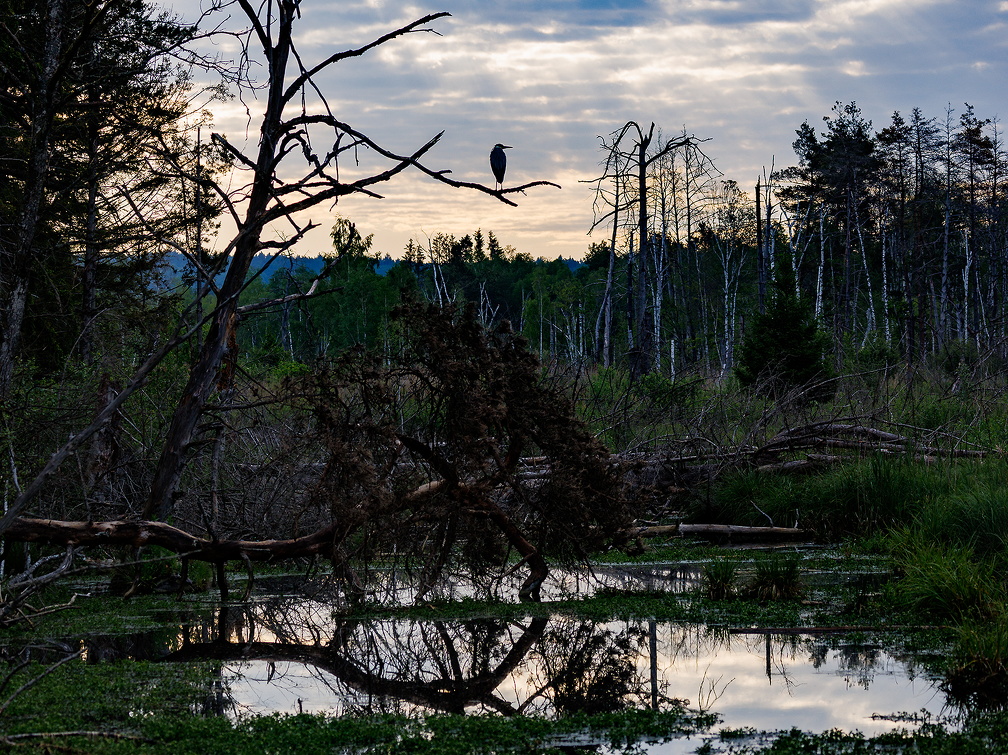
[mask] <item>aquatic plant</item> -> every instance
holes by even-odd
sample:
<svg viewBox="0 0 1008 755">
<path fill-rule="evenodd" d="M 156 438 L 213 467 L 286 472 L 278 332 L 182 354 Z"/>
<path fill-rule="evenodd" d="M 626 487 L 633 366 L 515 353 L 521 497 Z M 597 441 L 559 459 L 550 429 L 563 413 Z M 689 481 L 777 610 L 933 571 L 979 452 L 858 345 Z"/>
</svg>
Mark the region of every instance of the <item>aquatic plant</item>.
<svg viewBox="0 0 1008 755">
<path fill-rule="evenodd" d="M 897 569 L 903 575 L 896 587 L 898 598 L 909 608 L 934 619 L 958 622 L 972 619 L 983 620 L 994 618 L 1003 613 L 1002 591 L 990 562 L 977 558 L 972 549 L 967 547 L 956 547 L 927 541 L 919 532 L 905 531 L 895 542 L 894 553 Z"/>
<path fill-rule="evenodd" d="M 949 696 L 964 706 L 986 710 L 1008 708 L 1008 620 L 1003 616 L 994 621 L 981 623 L 969 621 L 957 630 L 955 645 L 943 685 Z"/>
<path fill-rule="evenodd" d="M 970 489 L 958 491 L 953 494 L 929 498 L 914 516 L 913 528 L 925 539 L 958 547 L 969 547 L 978 555 L 985 557 L 996 557 L 1004 555 L 1008 541 L 1008 487 L 999 481 L 975 479 Z"/>
<path fill-rule="evenodd" d="M 710 600 L 725 600 L 736 596 L 736 588 L 735 583 L 738 569 L 735 561 L 723 558 L 719 558 L 711 561 L 705 565 L 703 574 L 702 587 L 704 593 Z"/>
<path fill-rule="evenodd" d="M 759 601 L 788 600 L 794 599 L 802 595 L 801 572 L 801 560 L 799 556 L 792 554 L 785 556 L 775 553 L 768 558 L 756 562 L 754 576 L 746 588 L 745 595 Z"/>
</svg>

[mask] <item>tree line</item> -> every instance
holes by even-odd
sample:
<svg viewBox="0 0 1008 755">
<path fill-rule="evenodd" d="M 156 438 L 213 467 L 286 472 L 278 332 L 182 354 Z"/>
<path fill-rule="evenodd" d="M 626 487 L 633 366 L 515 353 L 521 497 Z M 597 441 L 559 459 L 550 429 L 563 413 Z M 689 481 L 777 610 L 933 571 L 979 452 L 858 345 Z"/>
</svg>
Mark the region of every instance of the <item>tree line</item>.
<svg viewBox="0 0 1008 755">
<path fill-rule="evenodd" d="M 634 124 L 599 138 L 605 169 L 596 180 L 596 228 L 604 228 L 610 239 L 590 244 L 579 267 L 538 259 L 501 243 L 493 233 L 479 229 L 460 238 L 445 234 L 409 242 L 399 263 L 386 276 L 377 275 L 369 236 L 347 247 L 339 236 L 356 231 L 347 219 L 336 221 L 333 256 L 339 260 L 329 274 L 333 296 L 268 315 L 246 331 L 249 350 L 274 348 L 301 364 L 354 343 L 377 346 L 384 331 L 383 316 L 405 291 L 435 303 L 473 301 L 486 324 L 508 319 L 542 358 L 587 367 L 622 365 L 638 374 L 651 371 L 674 377 L 685 370 L 719 378 L 751 375 L 753 364 L 737 370 L 742 337 L 775 302 L 818 328 L 818 345 L 834 368 L 922 363 L 930 360 L 1005 354 L 1008 222 L 1004 198 L 1006 157 L 997 119 L 981 119 L 970 105 L 931 118 L 916 108 L 906 117 L 895 111 L 886 125 L 876 130 L 855 103 L 836 104 L 818 131 L 807 120 L 796 129 L 794 165 L 764 172 L 749 189 L 722 175 L 698 138 L 683 133 L 667 139 L 653 124 L 648 134 Z M 307 286 L 313 276 L 292 259 L 278 278 L 248 290 L 249 300 L 271 298 Z M 782 299 L 782 286 L 793 292 L 793 301 Z"/>
</svg>

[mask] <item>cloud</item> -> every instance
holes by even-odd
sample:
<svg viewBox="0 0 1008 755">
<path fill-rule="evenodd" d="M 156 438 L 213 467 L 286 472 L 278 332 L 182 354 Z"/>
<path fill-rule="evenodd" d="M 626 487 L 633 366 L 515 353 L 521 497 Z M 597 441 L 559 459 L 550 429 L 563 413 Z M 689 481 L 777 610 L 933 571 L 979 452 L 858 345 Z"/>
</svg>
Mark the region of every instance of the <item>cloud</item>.
<svg viewBox="0 0 1008 755">
<path fill-rule="evenodd" d="M 591 223 L 591 192 L 583 182 L 599 172 L 598 138 L 632 119 L 710 138 L 704 148 L 726 175 L 747 187 L 773 159 L 778 167 L 791 162 L 794 131 L 804 120 L 817 124 L 836 101 L 857 101 L 867 118 L 884 124 L 894 109 L 905 113 L 917 105 L 928 115 L 943 114 L 946 102 L 972 102 L 981 118 L 998 115 L 1008 70 L 1004 49 L 1005 3 L 939 0 L 515 0 L 494 3 L 462 0 L 452 3 L 452 17 L 431 24 L 440 34 L 412 34 L 335 67 L 317 81 L 335 113 L 391 149 L 408 153 L 444 129 L 444 137 L 426 160 L 432 168 L 452 170 L 455 178 L 492 183 L 487 154 L 495 142 L 511 143 L 507 182 L 553 179 L 565 188 L 533 190 L 512 209 L 489 197 L 441 187 L 415 173 L 402 175 L 380 189 L 387 199 L 346 198 L 334 210 L 352 216 L 383 252 L 399 254 L 411 235 L 443 231 L 461 234 L 481 227 L 535 256 L 582 255 Z M 306 3 L 296 38 L 306 62 L 362 44 L 429 11 L 426 5 L 374 1 Z M 245 112 L 232 106 L 217 110 L 217 125 L 230 133 L 245 130 Z M 302 246 L 311 255 L 326 248 L 329 207 L 314 214 L 322 229 Z M 361 170 L 379 165 L 373 155 L 361 154 Z"/>
</svg>

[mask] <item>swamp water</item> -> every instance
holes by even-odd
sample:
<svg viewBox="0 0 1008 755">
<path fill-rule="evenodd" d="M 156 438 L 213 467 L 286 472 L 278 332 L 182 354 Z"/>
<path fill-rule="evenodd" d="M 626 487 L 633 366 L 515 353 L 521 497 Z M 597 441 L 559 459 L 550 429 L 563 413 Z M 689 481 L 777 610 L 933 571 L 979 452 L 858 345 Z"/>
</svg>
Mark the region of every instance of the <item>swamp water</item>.
<svg viewBox="0 0 1008 755">
<path fill-rule="evenodd" d="M 222 710 L 232 715 L 278 712 L 374 713 L 489 712 L 552 715 L 619 710 L 629 706 L 662 709 L 687 699 L 689 708 L 718 713 L 723 727 L 768 730 L 799 728 L 812 732 L 835 728 L 871 735 L 914 724 L 914 714 L 938 721 L 947 705 L 935 681 L 920 676 L 914 660 L 887 652 L 877 645 L 844 642 L 843 637 L 731 633 L 702 626 L 643 621 L 620 621 L 598 624 L 565 616 L 504 622 L 485 619 L 466 621 L 375 621 L 336 627 L 331 641 L 322 645 L 276 640 L 267 626 L 241 628 L 232 637 L 230 652 L 192 646 L 180 648 L 175 658 L 226 658 L 221 670 L 221 689 L 227 691 Z"/>
<path fill-rule="evenodd" d="M 216 662 L 202 713 L 236 718 L 269 713 L 319 712 L 334 715 L 374 714 L 483 713 L 558 716 L 637 709 L 674 710 L 681 706 L 718 715 L 718 724 L 697 737 L 641 746 L 649 753 L 691 753 L 722 729 L 825 731 L 835 729 L 874 735 L 928 721 L 954 726 L 955 712 L 936 681 L 923 671 L 919 659 L 884 644 L 884 633 L 866 643 L 864 636 L 732 630 L 712 626 L 643 620 L 595 621 L 567 615 L 515 619 L 483 618 L 443 620 L 409 618 L 347 619 L 322 600 L 299 595 L 264 594 L 248 604 L 227 607 L 216 616 L 183 620 L 175 629 L 136 637 L 92 638 L 84 641 L 87 663 L 126 657 L 169 663 Z M 602 569 L 589 580 L 582 575 L 558 575 L 555 592 L 583 591 L 587 585 L 630 588 L 656 580 L 675 592 L 692 589 L 699 572 L 688 565 Z"/>
</svg>

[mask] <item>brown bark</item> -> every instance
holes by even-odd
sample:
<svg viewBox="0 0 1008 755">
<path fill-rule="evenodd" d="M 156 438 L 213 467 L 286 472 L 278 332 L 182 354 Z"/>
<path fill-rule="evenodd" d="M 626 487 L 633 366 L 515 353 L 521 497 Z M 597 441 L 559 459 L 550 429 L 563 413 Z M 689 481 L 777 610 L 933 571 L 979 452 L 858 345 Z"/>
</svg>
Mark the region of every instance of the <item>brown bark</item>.
<svg viewBox="0 0 1008 755">
<path fill-rule="evenodd" d="M 542 554 L 524 535 L 507 514 L 495 503 L 487 500 L 480 508 L 501 530 L 510 543 L 523 557 L 523 562 L 530 568 L 530 573 L 519 590 L 519 599 L 523 602 L 541 602 L 540 591 L 541 587 L 548 575 L 548 567 Z"/>
<path fill-rule="evenodd" d="M 751 542 L 777 541 L 802 538 L 806 536 L 806 531 L 798 528 L 776 527 L 753 527 L 737 525 L 709 524 L 680 524 L 644 527 L 627 531 L 627 538 L 686 536 L 707 539 L 714 541 Z"/>
<path fill-rule="evenodd" d="M 267 561 L 331 553 L 334 546 L 342 541 L 348 530 L 345 524 L 333 523 L 310 534 L 293 539 L 252 541 L 240 540 L 211 540 L 197 537 L 162 522 L 150 521 L 119 521 L 91 522 L 38 519 L 20 517 L 12 521 L 6 535 L 12 539 L 27 542 L 80 546 L 95 545 L 117 545 L 137 548 L 156 545 L 194 560 L 216 563 L 227 561 Z"/>
</svg>

